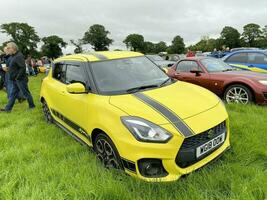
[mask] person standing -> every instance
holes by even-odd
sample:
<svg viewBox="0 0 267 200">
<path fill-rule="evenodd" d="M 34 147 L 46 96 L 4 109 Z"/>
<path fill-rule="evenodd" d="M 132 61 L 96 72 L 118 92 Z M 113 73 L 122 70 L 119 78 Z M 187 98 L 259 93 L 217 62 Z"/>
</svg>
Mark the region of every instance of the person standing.
<svg viewBox="0 0 267 200">
<path fill-rule="evenodd" d="M 26 74 L 26 69 L 25 60 L 23 54 L 19 51 L 17 45 L 13 42 L 11 42 L 6 45 L 8 53 L 12 56 L 9 63 L 9 69 L 10 79 L 13 83 L 13 87 L 11 91 L 11 95 L 9 99 L 7 104 L 4 109 L 0 109 L 1 112 L 11 112 L 11 111 L 18 96 L 20 91 L 20 89 L 27 100 L 29 105 L 30 110 L 31 109 L 35 108 L 35 107 L 32 96 L 28 88 L 28 78 Z"/>
<path fill-rule="evenodd" d="M 195 56 L 194 52 L 192 52 L 189 48 L 187 51 L 186 57 L 194 57 Z"/>
<path fill-rule="evenodd" d="M 4 67 L 2 66 L 3 71 L 5 71 L 5 73 L 4 84 L 6 88 L 7 96 L 8 99 L 11 98 L 11 92 L 13 88 L 14 82 L 10 80 L 10 76 L 9 69 L 11 58 L 12 58 L 8 51 L 7 47 L 5 47 L 4 50 L 5 54 L 4 59 Z M 21 103 L 25 100 L 25 99 L 22 92 L 21 93 L 21 89 L 17 97 L 17 98 L 20 104 Z"/>
</svg>

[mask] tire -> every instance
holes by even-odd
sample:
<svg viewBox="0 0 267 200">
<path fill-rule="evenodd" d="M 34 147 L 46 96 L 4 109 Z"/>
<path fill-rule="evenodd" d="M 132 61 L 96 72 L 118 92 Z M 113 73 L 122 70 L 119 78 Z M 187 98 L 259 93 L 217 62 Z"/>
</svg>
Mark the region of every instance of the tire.
<svg viewBox="0 0 267 200">
<path fill-rule="evenodd" d="M 243 85 L 239 84 L 235 84 L 228 87 L 227 88 L 224 93 L 224 100 L 228 103 L 235 103 L 246 104 L 253 103 L 253 95 L 250 89 L 247 87 Z"/>
<path fill-rule="evenodd" d="M 49 108 L 48 105 L 44 99 L 42 106 L 44 115 L 46 122 L 51 124 L 51 122 L 52 124 L 54 120 L 52 116 Z"/>
<path fill-rule="evenodd" d="M 105 167 L 109 169 L 113 169 L 122 170 L 123 168 L 122 162 L 120 158 L 119 154 L 115 146 L 112 141 L 108 136 L 103 133 L 101 133 L 97 135 L 94 141 L 93 148 L 97 156 L 97 157 L 104 166 Z"/>
</svg>

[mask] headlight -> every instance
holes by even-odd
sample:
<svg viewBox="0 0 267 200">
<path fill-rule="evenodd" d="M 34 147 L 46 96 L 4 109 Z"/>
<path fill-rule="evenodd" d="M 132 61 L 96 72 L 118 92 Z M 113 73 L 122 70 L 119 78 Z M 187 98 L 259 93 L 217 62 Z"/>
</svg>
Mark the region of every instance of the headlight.
<svg viewBox="0 0 267 200">
<path fill-rule="evenodd" d="M 165 143 L 171 139 L 172 135 L 169 133 L 164 129 L 144 119 L 137 117 L 121 117 L 122 122 L 128 129 L 138 141 L 146 142 Z"/>
<path fill-rule="evenodd" d="M 259 82 L 264 85 L 267 86 L 267 80 L 260 80 Z"/>
</svg>

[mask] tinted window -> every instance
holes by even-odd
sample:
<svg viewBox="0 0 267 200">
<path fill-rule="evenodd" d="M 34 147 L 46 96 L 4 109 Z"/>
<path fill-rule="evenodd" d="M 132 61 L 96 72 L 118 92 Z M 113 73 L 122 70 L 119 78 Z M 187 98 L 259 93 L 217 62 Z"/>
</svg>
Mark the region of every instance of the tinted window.
<svg viewBox="0 0 267 200">
<path fill-rule="evenodd" d="M 237 53 L 231 56 L 227 59 L 227 62 L 235 62 L 246 63 L 247 61 L 247 53 Z"/>
<path fill-rule="evenodd" d="M 84 76 L 82 70 L 82 69 L 79 65 L 75 65 L 67 64 L 66 77 L 66 82 L 67 84 L 74 83 L 81 83 L 85 84 Z"/>
<path fill-rule="evenodd" d="M 54 78 L 64 83 L 65 83 L 66 73 L 66 65 L 64 64 L 59 63 L 55 63 L 53 70 L 52 77 L 53 75 L 53 79 Z"/>
<path fill-rule="evenodd" d="M 195 61 L 182 61 L 178 63 L 177 70 L 175 71 L 180 72 L 190 72 L 192 70 L 197 70 L 202 71 L 201 69 Z"/>
<path fill-rule="evenodd" d="M 248 53 L 248 63 L 263 64 L 267 64 L 267 56 L 263 54 L 259 53 Z"/>
</svg>

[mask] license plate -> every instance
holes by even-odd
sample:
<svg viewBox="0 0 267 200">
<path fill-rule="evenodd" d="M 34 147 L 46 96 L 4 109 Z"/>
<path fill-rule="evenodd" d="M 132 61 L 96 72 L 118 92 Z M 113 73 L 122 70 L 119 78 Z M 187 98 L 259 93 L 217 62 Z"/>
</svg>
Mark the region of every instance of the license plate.
<svg viewBox="0 0 267 200">
<path fill-rule="evenodd" d="M 197 158 L 207 153 L 218 146 L 224 142 L 225 138 L 225 133 L 224 133 L 220 135 L 211 140 L 204 144 L 198 147 L 197 146 L 196 152 L 196 156 Z"/>
</svg>

